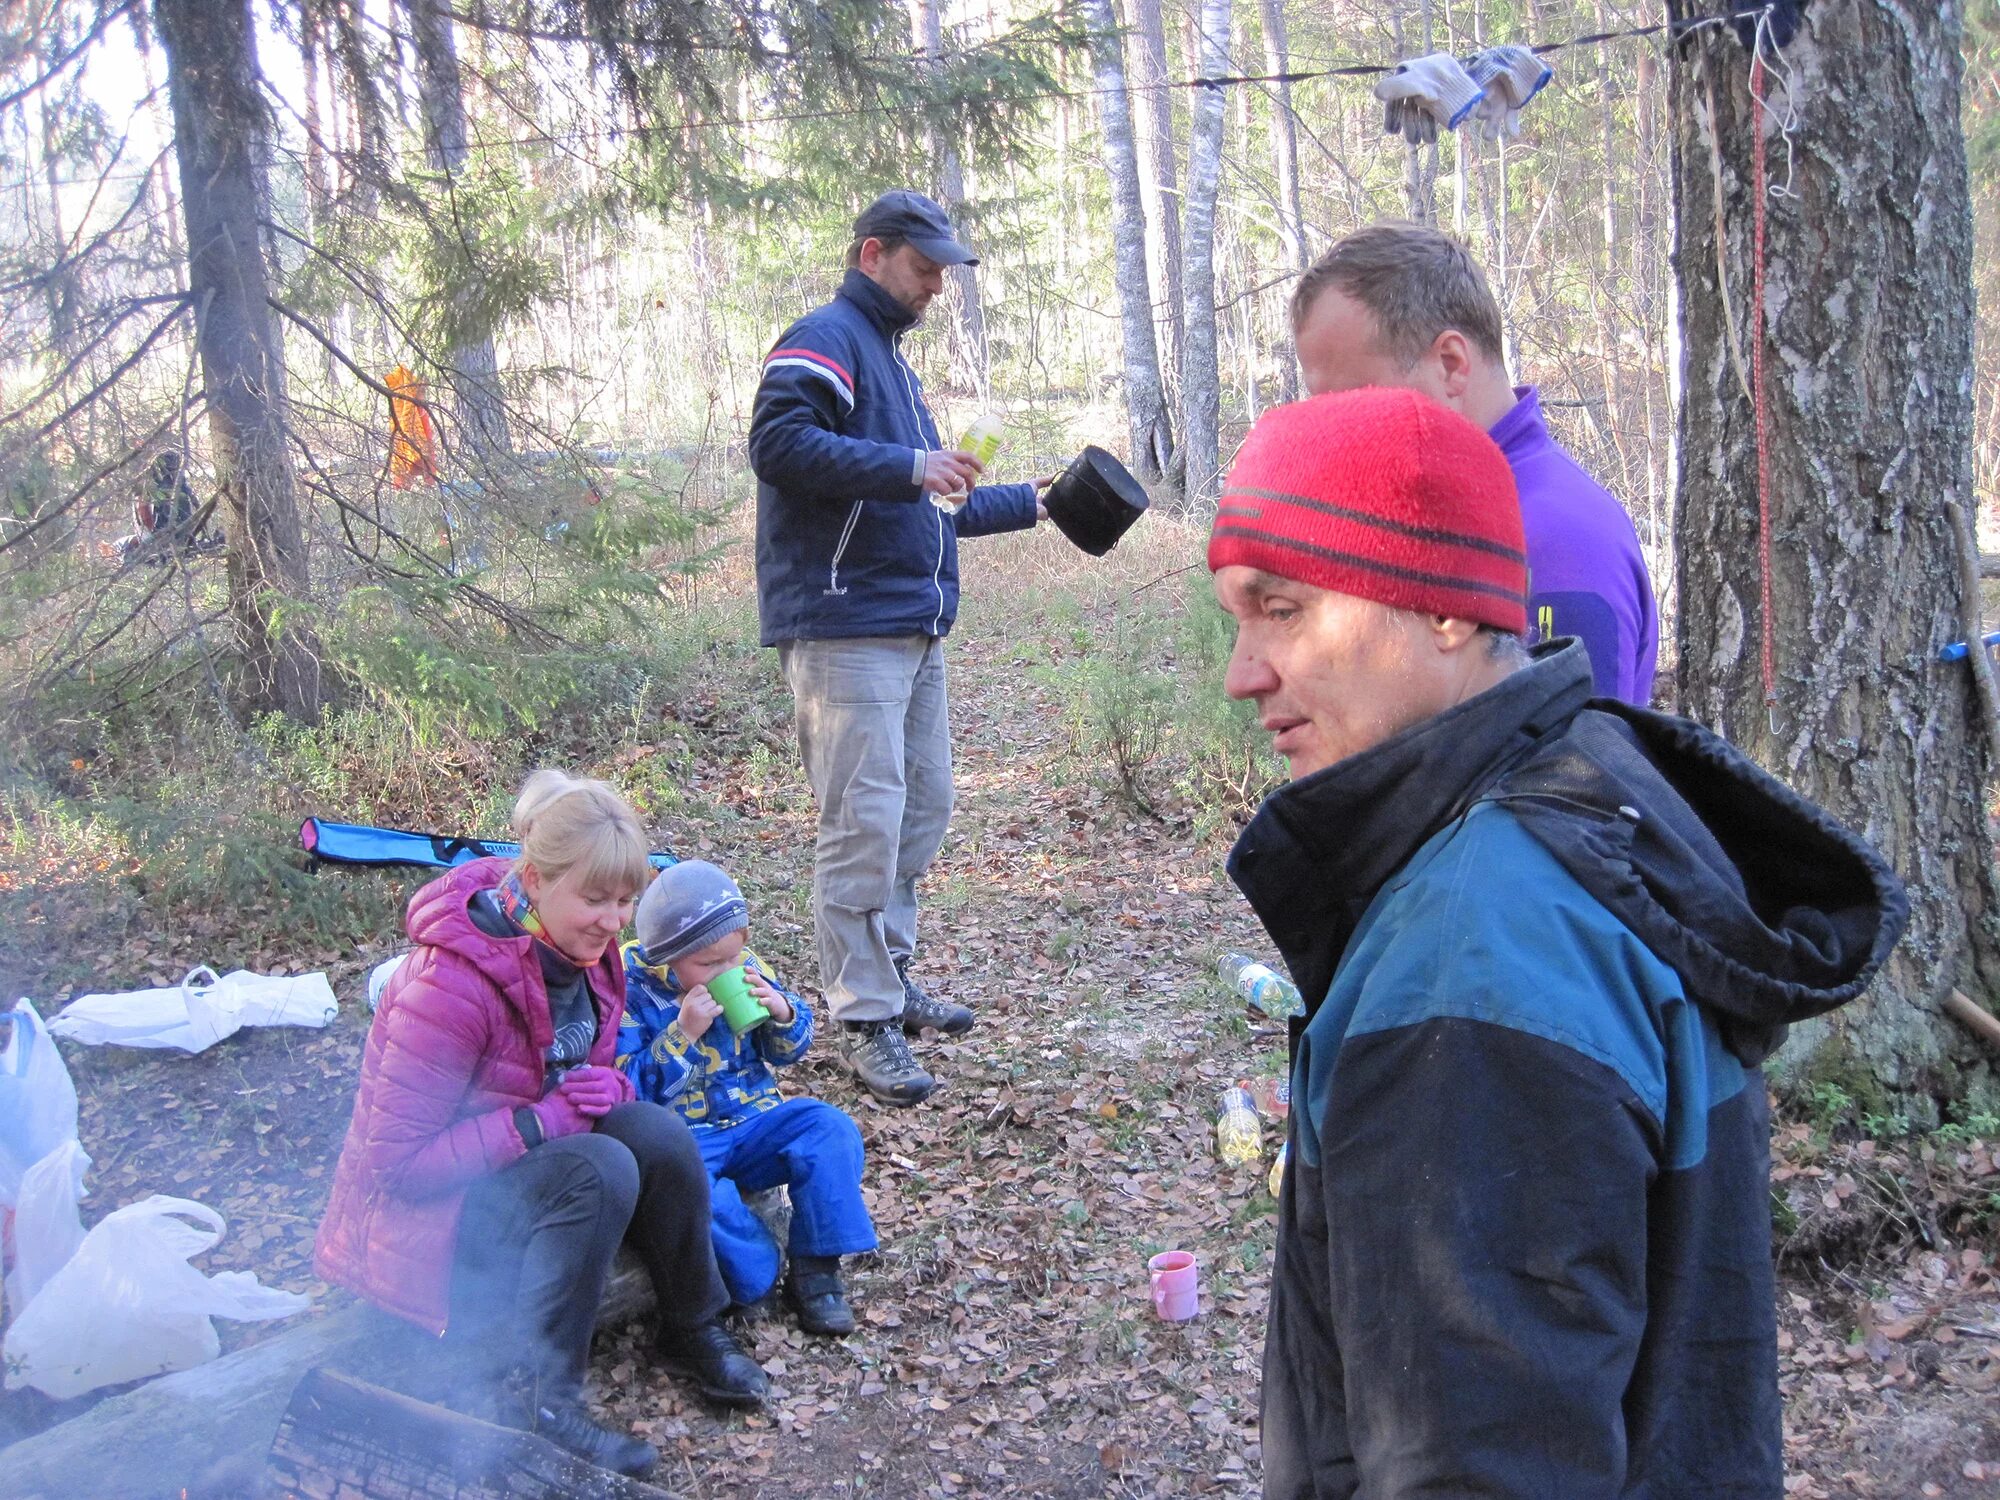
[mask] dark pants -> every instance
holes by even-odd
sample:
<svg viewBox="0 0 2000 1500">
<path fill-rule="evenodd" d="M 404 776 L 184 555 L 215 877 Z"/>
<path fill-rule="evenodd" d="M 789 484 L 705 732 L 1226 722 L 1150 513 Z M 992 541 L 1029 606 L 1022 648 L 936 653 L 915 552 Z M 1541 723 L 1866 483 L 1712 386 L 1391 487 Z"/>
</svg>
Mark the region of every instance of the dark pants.
<svg viewBox="0 0 2000 1500">
<path fill-rule="evenodd" d="M 525 1364 L 545 1393 L 571 1398 L 581 1392 L 587 1368 L 591 1334 L 613 1256 L 627 1236 L 651 1276 L 663 1323 L 690 1327 L 718 1316 L 729 1301 L 710 1242 L 709 1180 L 700 1151 L 683 1119 L 666 1107 L 634 1101 L 611 1110 L 591 1132 L 549 1141 L 473 1185 L 467 1192 L 454 1255 L 449 1336 L 492 1371 Z"/>
</svg>

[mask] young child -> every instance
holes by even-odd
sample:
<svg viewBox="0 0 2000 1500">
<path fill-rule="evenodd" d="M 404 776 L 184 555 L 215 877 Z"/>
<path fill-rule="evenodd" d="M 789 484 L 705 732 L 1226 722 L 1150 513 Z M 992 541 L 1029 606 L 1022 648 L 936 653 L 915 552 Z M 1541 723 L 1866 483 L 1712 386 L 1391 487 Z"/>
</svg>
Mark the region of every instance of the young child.
<svg viewBox="0 0 2000 1500">
<path fill-rule="evenodd" d="M 856 1327 L 839 1272 L 839 1256 L 874 1250 L 878 1240 L 860 1192 L 864 1151 L 859 1131 L 847 1114 L 814 1098 L 781 1098 L 771 1068 L 797 1062 L 813 1039 L 813 1013 L 747 949 L 748 909 L 734 880 L 711 863 L 690 860 L 663 870 L 642 897 L 635 919 L 636 940 L 623 948 L 627 983 L 625 1019 L 617 1042 L 618 1062 L 643 1099 L 671 1105 L 688 1121 L 712 1180 L 711 1230 L 717 1261 L 732 1297 L 746 1306 L 762 1298 L 777 1281 L 780 1255 L 772 1235 L 739 1194 L 788 1185 L 792 1207 L 784 1296 L 807 1332 L 842 1336 Z M 705 987 L 711 978 L 742 963 L 749 988 L 772 1019 L 738 1037 Z"/>
</svg>

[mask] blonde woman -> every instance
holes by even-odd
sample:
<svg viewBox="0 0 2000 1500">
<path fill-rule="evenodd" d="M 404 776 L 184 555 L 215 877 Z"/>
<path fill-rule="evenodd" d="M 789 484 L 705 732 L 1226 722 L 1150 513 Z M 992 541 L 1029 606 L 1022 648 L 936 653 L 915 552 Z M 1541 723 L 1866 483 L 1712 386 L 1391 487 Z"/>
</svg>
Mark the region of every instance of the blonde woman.
<svg viewBox="0 0 2000 1500">
<path fill-rule="evenodd" d="M 455 868 L 419 891 L 408 906 L 407 931 L 417 948 L 386 986 L 365 1050 L 356 1105 L 316 1248 L 320 1275 L 471 1352 L 503 1389 L 503 1412 L 605 1468 L 643 1474 L 657 1458 L 650 1444 L 597 1427 L 584 1412 L 583 1392 L 593 1321 L 614 1251 L 628 1235 L 652 1277 L 660 1309 L 659 1349 L 667 1365 L 719 1401 L 753 1406 L 765 1396 L 767 1379 L 717 1319 L 729 1300 L 710 1246 L 708 1174 L 687 1127 L 672 1111 L 637 1100 L 613 1058 L 626 987 L 616 943 L 652 873 L 644 833 L 633 810 L 607 784 L 542 769 L 528 779 L 514 810 L 519 859 L 483 858 Z"/>
</svg>

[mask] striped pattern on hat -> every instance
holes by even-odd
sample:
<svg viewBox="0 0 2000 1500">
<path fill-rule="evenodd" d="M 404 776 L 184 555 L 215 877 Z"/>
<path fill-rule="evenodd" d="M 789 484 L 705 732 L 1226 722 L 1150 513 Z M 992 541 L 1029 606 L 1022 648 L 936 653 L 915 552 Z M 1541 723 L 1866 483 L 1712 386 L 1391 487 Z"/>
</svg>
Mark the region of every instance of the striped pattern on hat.
<svg viewBox="0 0 2000 1500">
<path fill-rule="evenodd" d="M 1528 571 L 1517 492 L 1509 465 L 1493 441 L 1468 420 L 1421 394 L 1404 389 L 1368 388 L 1314 397 L 1270 410 L 1251 429 L 1223 488 L 1208 548 L 1209 569 L 1239 565 L 1416 613 L 1446 615 L 1523 635 L 1527 624 Z"/>
</svg>

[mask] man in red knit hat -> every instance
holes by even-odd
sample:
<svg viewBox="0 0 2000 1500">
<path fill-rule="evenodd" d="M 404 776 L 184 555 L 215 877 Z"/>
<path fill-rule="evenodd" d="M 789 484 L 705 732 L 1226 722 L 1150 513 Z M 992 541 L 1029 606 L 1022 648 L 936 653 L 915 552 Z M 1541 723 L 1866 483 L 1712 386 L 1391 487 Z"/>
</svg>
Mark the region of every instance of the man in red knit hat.
<svg viewBox="0 0 2000 1500">
<path fill-rule="evenodd" d="M 1266 801 L 1233 850 L 1229 869 L 1284 956 L 1310 1008 L 1293 1029 L 1293 1106 L 1266 1346 L 1261 1425 L 1266 1497 L 1283 1500 L 1450 1496 L 1774 1500 L 1783 1484 L 1762 1062 L 1791 1023 L 1858 995 L 1900 936 L 1907 910 L 1901 886 L 1875 851 L 1696 724 L 1592 697 L 1592 665 L 1579 642 L 1524 649 L 1526 570 L 1515 485 L 1499 448 L 1467 419 L 1408 389 L 1363 388 L 1271 410 L 1250 432 L 1221 497 L 1207 555 L 1219 598 L 1238 623 L 1226 690 L 1254 702 L 1293 779 Z"/>
</svg>

